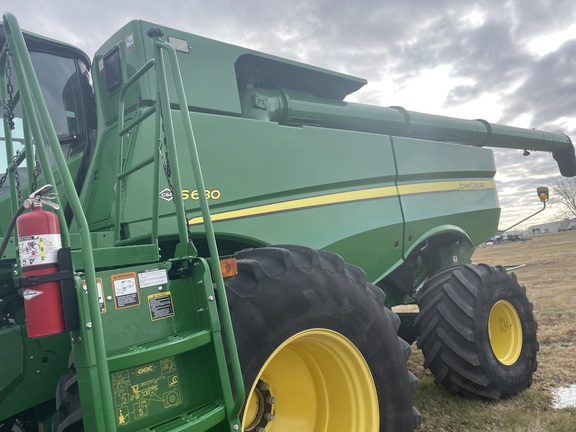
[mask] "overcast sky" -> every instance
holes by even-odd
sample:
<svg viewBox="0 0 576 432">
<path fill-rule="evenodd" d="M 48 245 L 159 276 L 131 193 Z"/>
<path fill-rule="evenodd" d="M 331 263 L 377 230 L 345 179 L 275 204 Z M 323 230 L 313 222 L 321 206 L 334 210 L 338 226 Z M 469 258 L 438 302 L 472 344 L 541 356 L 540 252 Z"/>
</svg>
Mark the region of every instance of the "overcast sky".
<svg viewBox="0 0 576 432">
<path fill-rule="evenodd" d="M 306 1 L 216 0 L 113 1 L 19 0 L 3 2 L 2 9 L 16 15 L 22 28 L 73 44 L 92 56 L 111 34 L 131 19 L 138 18 L 220 40 L 365 78 L 369 84 L 348 100 L 385 106 L 400 105 L 409 110 L 467 118 L 481 118 L 491 122 L 564 133 L 576 139 L 576 0 L 492 0 L 464 2 L 460 0 L 310 0 Z M 498 168 L 497 181 L 502 211 L 501 229 L 540 208 L 535 191 L 536 186 L 549 184 L 559 172 L 549 153 L 536 153 L 524 158 L 520 150 L 497 150 L 495 154 Z M 541 217 L 528 223 L 532 224 L 552 218 L 557 206 L 551 206 Z"/>
</svg>

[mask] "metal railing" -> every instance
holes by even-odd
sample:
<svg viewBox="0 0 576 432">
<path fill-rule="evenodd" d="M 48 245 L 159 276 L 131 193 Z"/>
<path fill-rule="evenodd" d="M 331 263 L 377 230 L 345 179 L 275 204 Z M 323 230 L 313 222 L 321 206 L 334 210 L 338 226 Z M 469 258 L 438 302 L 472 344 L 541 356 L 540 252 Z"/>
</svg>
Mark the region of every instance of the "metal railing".
<svg viewBox="0 0 576 432">
<path fill-rule="evenodd" d="M 70 173 L 45 101 L 20 27 L 15 17 L 8 13 L 3 16 L 3 21 L 6 43 L 0 55 L 0 75 L 4 76 L 8 57 L 10 55 L 13 69 L 18 79 L 20 99 L 23 107 L 23 116 L 24 130 L 30 130 L 35 149 L 38 155 L 46 183 L 57 186 L 44 143 L 47 142 L 53 154 L 64 191 L 75 217 L 82 246 L 82 251 L 90 314 L 90 322 L 94 343 L 96 369 L 98 374 L 99 392 L 102 396 L 101 412 L 95 414 L 103 430 L 112 431 L 116 430 L 116 426 L 110 381 L 100 312 L 92 245 L 88 223 Z M 70 247 L 70 236 L 61 205 L 57 212 L 59 218 L 63 247 Z M 34 159 L 31 139 L 26 150 L 27 166 L 34 166 Z M 9 131 L 6 135 L 6 145 L 9 152 L 13 152 L 12 137 Z M 2 98 L 6 98 L 5 84 L 2 88 Z M 10 131 L 5 119 L 5 130 Z M 56 200 L 59 205 L 61 201 L 56 196 Z M 14 156 L 9 154 L 10 160 Z"/>
</svg>

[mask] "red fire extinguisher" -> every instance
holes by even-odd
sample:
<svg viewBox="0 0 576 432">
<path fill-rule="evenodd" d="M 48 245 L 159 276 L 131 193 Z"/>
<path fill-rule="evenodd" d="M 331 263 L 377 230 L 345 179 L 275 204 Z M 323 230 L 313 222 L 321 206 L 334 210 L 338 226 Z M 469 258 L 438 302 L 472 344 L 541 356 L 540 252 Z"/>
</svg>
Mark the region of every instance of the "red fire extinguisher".
<svg viewBox="0 0 576 432">
<path fill-rule="evenodd" d="M 55 213 L 43 210 L 42 205 L 43 203 L 57 209 L 57 204 L 42 198 L 42 194 L 51 189 L 50 184 L 34 193 L 23 203 L 30 211 L 19 216 L 17 220 L 18 242 L 22 279 L 23 281 L 43 280 L 38 277 L 58 273 L 57 253 L 62 246 L 58 218 Z M 25 283 L 23 292 L 28 338 L 38 338 L 63 332 L 65 328 L 60 283 L 57 279 L 38 283 Z"/>
</svg>

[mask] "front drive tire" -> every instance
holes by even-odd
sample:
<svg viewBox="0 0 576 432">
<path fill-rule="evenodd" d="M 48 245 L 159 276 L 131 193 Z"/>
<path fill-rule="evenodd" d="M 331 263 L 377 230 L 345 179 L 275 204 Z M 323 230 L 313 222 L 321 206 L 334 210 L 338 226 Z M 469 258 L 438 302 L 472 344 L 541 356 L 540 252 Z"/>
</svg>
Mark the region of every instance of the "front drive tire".
<svg viewBox="0 0 576 432">
<path fill-rule="evenodd" d="M 228 297 L 247 397 L 242 416 L 243 431 L 281 431 L 296 430 L 310 432 L 321 430 L 340 432 L 412 431 L 420 421 L 420 415 L 412 406 L 412 396 L 417 386 L 417 379 L 407 370 L 406 363 L 411 348 L 397 336 L 399 318 L 384 306 L 384 293 L 366 282 L 365 274 L 359 269 L 348 265 L 336 254 L 301 247 L 283 246 L 242 251 L 237 255 L 239 274 L 227 284 Z"/>
<path fill-rule="evenodd" d="M 429 368 L 435 377 L 435 382 L 444 385 L 450 392 L 492 399 L 511 397 L 531 385 L 533 374 L 537 367 L 536 355 L 539 348 L 536 336 L 537 325 L 532 314 L 533 305 L 527 300 L 525 288 L 517 283 L 516 275 L 507 273 L 503 266 L 493 267 L 485 264 L 469 265 L 447 269 L 432 277 L 417 295 L 417 301 L 420 311 L 416 321 L 418 332 L 418 346 L 423 352 L 425 359 L 425 367 Z"/>
</svg>

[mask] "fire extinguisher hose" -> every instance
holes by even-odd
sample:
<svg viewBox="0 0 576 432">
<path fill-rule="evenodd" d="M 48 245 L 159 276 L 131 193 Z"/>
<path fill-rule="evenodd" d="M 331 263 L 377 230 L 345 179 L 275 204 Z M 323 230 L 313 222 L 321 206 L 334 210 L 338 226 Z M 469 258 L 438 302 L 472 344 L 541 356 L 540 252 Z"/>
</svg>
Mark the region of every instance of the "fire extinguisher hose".
<svg viewBox="0 0 576 432">
<path fill-rule="evenodd" d="M 5 233 L 2 243 L 0 246 L 0 259 L 4 254 L 9 242 L 16 223 L 17 218 L 24 212 L 25 208 L 23 203 L 17 210 L 10 222 Z"/>
</svg>

